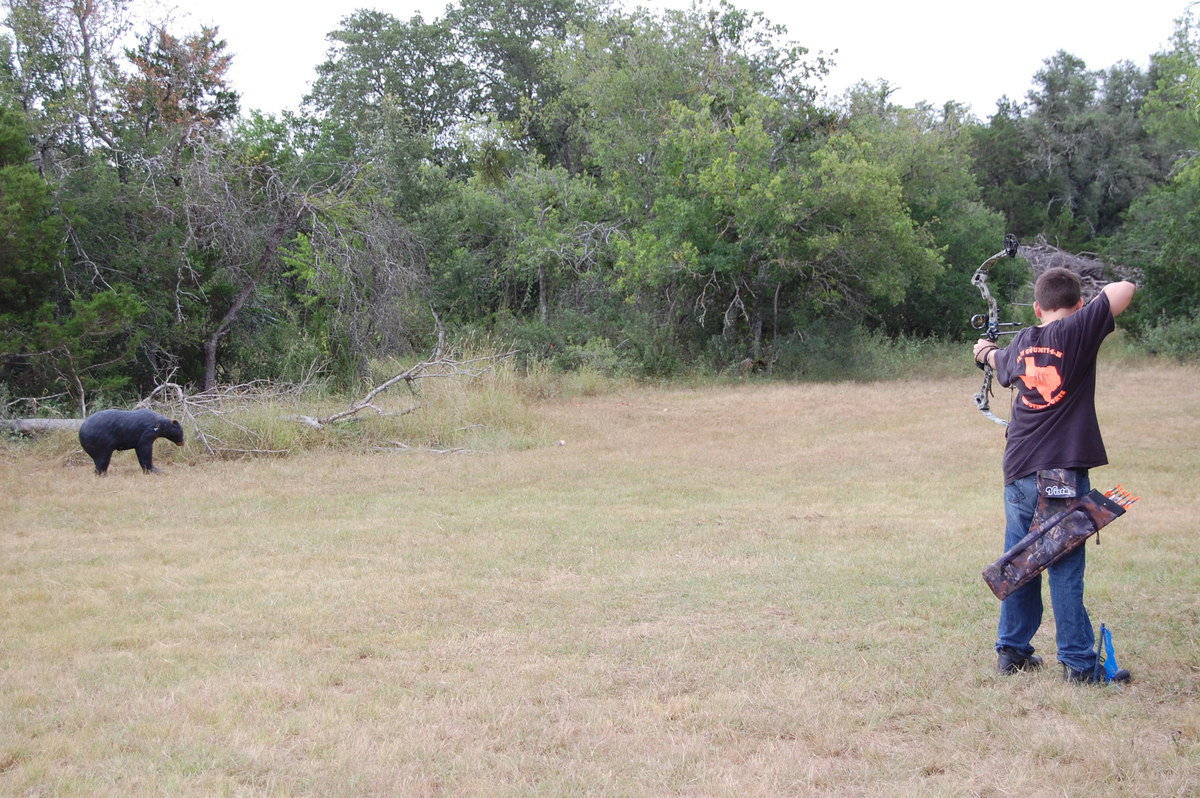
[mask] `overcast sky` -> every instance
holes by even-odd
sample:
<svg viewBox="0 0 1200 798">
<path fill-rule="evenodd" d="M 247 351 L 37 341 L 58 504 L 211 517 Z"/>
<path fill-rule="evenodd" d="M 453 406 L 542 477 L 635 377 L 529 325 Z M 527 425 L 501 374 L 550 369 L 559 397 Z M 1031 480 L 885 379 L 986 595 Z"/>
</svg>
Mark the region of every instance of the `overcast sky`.
<svg viewBox="0 0 1200 798">
<path fill-rule="evenodd" d="M 980 117 L 988 117 L 1001 96 L 1023 100 L 1044 60 L 1061 49 L 1080 57 L 1094 70 L 1127 60 L 1144 67 L 1150 54 L 1166 49 L 1178 18 L 1192 5 L 1186 0 L 1145 0 L 1105 4 L 1090 0 L 1011 0 L 1006 3 L 979 3 L 968 0 L 914 0 L 910 2 L 847 0 L 736 0 L 734 6 L 764 13 L 770 21 L 787 26 L 790 38 L 814 52 L 833 54 L 836 65 L 826 85 L 835 94 L 860 80 L 886 79 L 896 90 L 894 101 L 907 106 L 923 100 L 939 105 L 951 99 L 969 104 Z M 325 36 L 356 8 L 371 7 L 406 21 L 418 12 L 429 22 L 444 14 L 446 0 L 386 0 L 382 2 L 333 0 L 301 5 L 292 0 L 162 0 L 160 7 L 177 9 L 173 31 L 195 30 L 201 24 L 216 24 L 235 58 L 229 75 L 234 89 L 242 94 L 242 108 L 275 112 L 298 106 L 329 46 Z M 690 0 L 658 0 L 636 3 L 654 8 L 690 6 Z M 143 8 L 159 0 L 142 0 Z"/>
</svg>

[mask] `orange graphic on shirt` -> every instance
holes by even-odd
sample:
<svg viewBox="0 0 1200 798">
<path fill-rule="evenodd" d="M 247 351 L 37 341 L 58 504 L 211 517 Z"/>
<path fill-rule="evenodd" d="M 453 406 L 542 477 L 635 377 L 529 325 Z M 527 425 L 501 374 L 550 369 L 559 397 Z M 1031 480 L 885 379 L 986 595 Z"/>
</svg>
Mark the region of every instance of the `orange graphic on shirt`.
<svg viewBox="0 0 1200 798">
<path fill-rule="evenodd" d="M 1018 376 L 1029 389 L 1035 389 L 1048 404 L 1054 404 L 1054 394 L 1062 385 L 1061 375 L 1055 366 L 1040 366 L 1036 365 L 1033 357 L 1024 357 L 1025 373 Z"/>
</svg>

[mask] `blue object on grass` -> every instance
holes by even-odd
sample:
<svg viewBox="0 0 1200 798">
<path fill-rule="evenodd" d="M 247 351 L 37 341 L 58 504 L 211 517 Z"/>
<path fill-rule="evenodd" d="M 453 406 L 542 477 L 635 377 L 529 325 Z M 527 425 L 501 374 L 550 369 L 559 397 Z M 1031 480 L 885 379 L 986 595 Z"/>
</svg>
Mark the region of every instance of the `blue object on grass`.
<svg viewBox="0 0 1200 798">
<path fill-rule="evenodd" d="M 1127 681 L 1129 677 L 1127 671 L 1122 674 L 1122 670 L 1117 662 L 1112 634 L 1102 623 L 1097 648 L 1097 671 L 1103 669 L 1105 681 L 1112 681 L 1116 679 L 1123 681 Z"/>
</svg>

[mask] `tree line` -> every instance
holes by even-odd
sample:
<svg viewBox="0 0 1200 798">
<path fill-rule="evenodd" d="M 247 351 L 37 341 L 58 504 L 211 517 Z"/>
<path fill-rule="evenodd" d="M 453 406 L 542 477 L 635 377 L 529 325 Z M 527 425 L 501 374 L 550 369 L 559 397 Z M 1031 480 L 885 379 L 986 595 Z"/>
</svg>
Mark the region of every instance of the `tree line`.
<svg viewBox="0 0 1200 798">
<path fill-rule="evenodd" d="M 422 352 L 440 334 L 516 347 L 528 358 L 659 376 L 752 360 L 789 375 L 838 359 L 861 336 L 963 339 L 980 300 L 968 276 L 1011 233 L 1098 255 L 1137 276 L 1144 288 L 1127 324 L 1138 339 L 1185 354 L 1200 342 L 1200 171 L 1193 157 L 1200 142 L 1200 45 L 1191 16 L 1179 19 L 1170 49 L 1153 55 L 1146 70 L 1127 62 L 1096 70 L 1065 51 L 1048 56 L 1025 99 L 1002 98 L 986 121 L 959 105 L 899 107 L 887 82 L 865 83 L 832 98 L 822 85 L 829 66 L 765 17 L 726 3 L 653 13 L 591 0 L 459 0 L 433 21 L 362 9 L 342 19 L 300 109 L 276 115 L 244 110 L 227 76 L 231 58 L 217 28 L 182 31 L 131 19 L 128 0 L 5 0 L 0 74 L 0 390 L 6 399 L 40 396 L 80 407 L 120 401 L 169 380 L 207 390 L 222 382 L 298 378 L 316 367 L 342 386 L 361 380 L 373 358 Z M 992 279 L 1010 301 L 1028 282 L 1018 263 Z"/>
</svg>

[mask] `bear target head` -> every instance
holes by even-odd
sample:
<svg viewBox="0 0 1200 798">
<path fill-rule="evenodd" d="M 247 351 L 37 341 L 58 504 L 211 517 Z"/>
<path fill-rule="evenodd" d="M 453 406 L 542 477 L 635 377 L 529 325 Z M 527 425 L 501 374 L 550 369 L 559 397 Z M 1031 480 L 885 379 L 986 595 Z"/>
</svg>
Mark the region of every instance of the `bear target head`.
<svg viewBox="0 0 1200 798">
<path fill-rule="evenodd" d="M 159 437 L 165 438 L 179 446 L 183 446 L 184 442 L 184 433 L 181 425 L 179 421 L 172 419 L 164 419 L 158 426 L 156 431 Z"/>
</svg>

